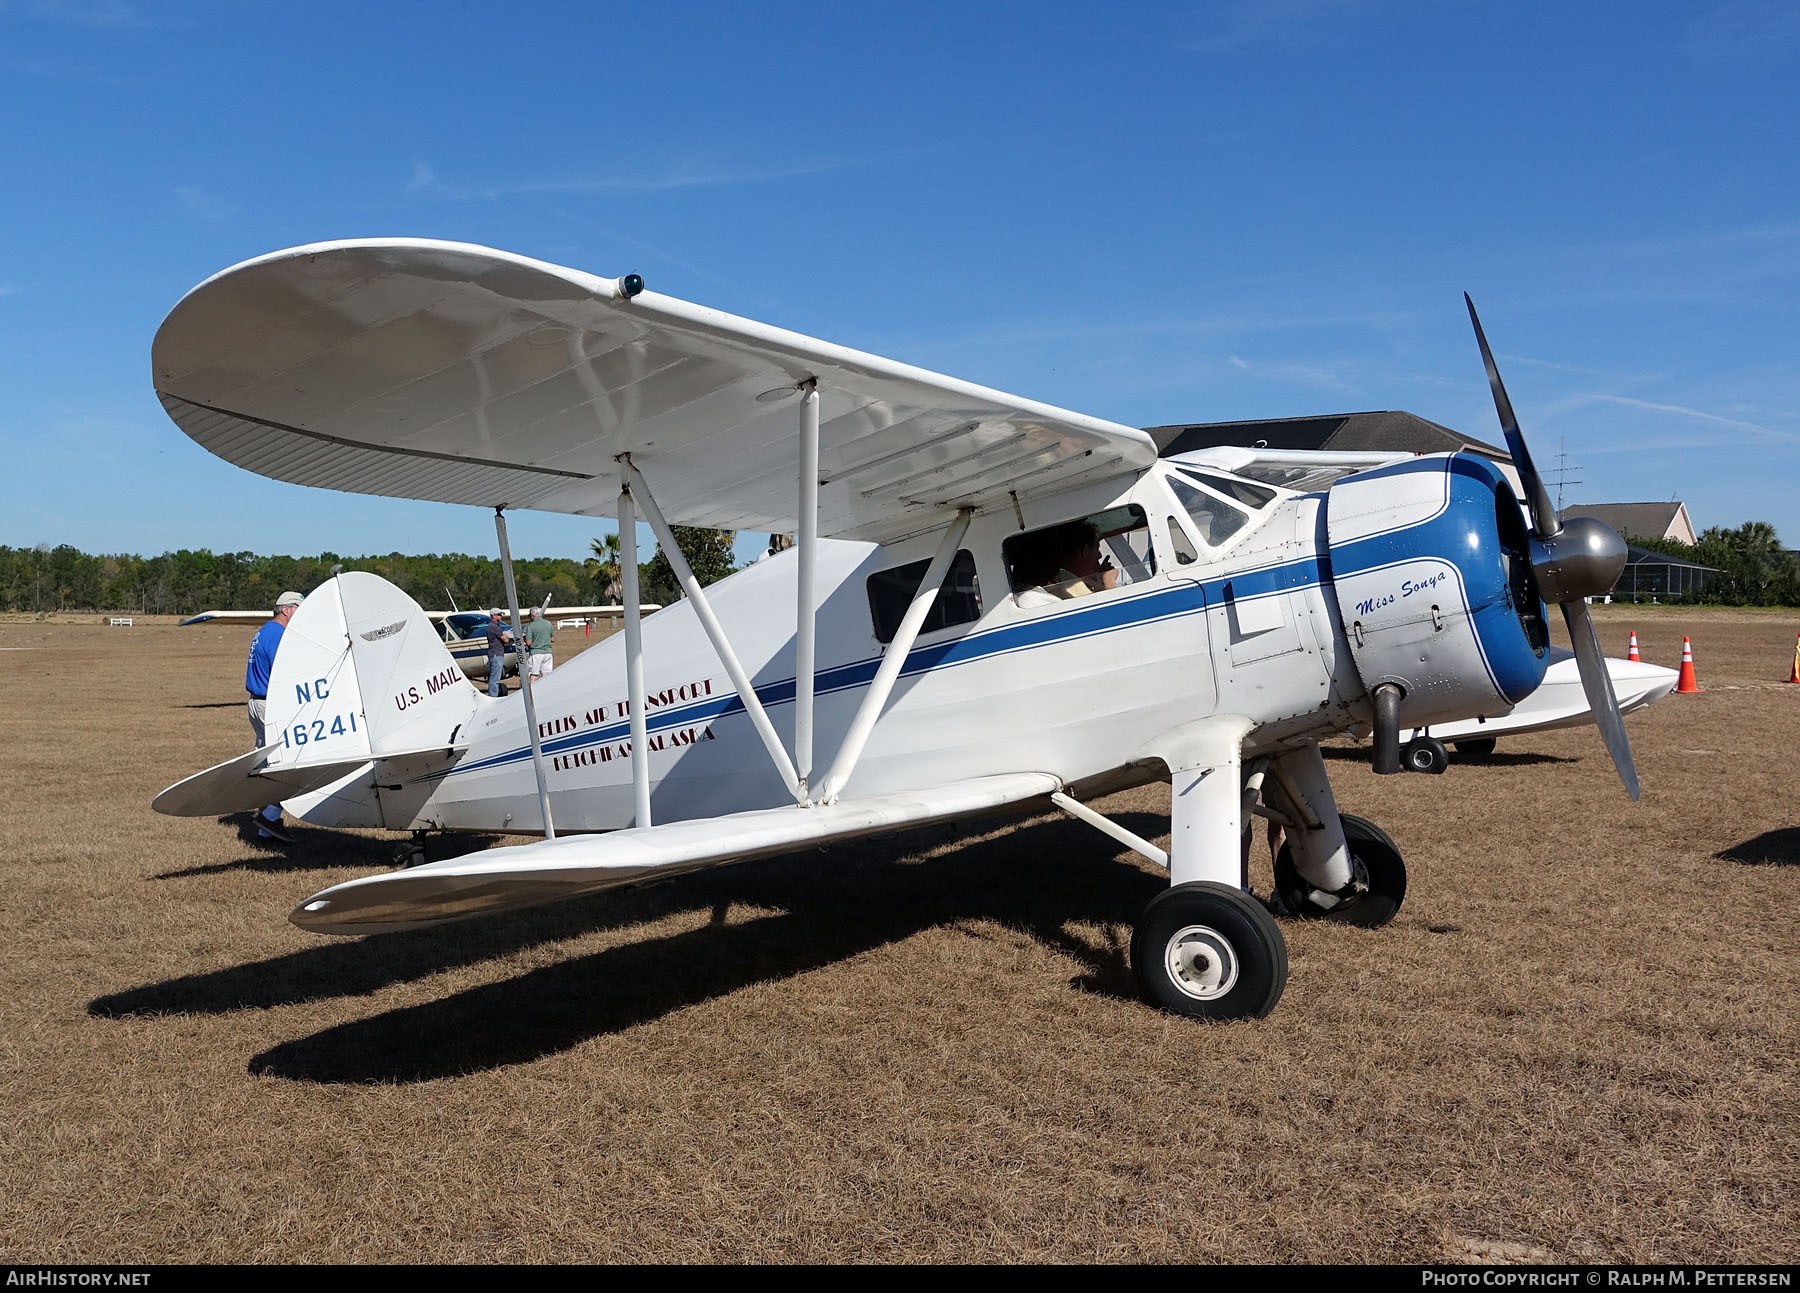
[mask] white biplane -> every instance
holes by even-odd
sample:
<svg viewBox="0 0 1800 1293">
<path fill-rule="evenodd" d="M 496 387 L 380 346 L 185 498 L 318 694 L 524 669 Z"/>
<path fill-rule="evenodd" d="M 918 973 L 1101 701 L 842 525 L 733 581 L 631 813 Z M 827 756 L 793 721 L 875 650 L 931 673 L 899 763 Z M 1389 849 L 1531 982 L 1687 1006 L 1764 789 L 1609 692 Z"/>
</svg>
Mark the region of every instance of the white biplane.
<svg viewBox="0 0 1800 1293">
<path fill-rule="evenodd" d="M 1370 927 L 1391 920 L 1405 896 L 1406 868 L 1382 831 L 1338 813 L 1317 742 L 1350 729 L 1372 730 L 1376 771 L 1399 772 L 1401 730 L 1510 711 L 1540 684 L 1551 661 L 1544 598 L 1562 605 L 1589 702 L 1631 797 L 1637 777 L 1583 596 L 1611 586 L 1626 549 L 1602 523 L 1559 519 L 1537 478 L 1476 322 L 1505 436 L 1527 488 L 1531 528 L 1503 475 L 1483 458 L 1245 452 L 1233 465 L 1159 458 L 1147 434 L 646 291 L 637 275 L 608 279 L 477 246 L 400 239 L 320 243 L 256 258 L 205 281 L 176 305 L 154 340 L 154 384 L 171 419 L 215 455 L 264 475 L 309 486 L 492 507 L 510 583 L 504 512 L 527 507 L 618 519 L 625 606 L 636 606 L 637 519 L 648 520 L 675 568 L 686 600 L 647 619 L 628 609 L 623 630 L 518 695 L 492 700 L 466 685 L 420 608 L 377 576 L 345 572 L 314 591 L 291 621 L 273 667 L 265 747 L 170 787 L 159 810 L 210 816 L 282 798 L 304 821 L 394 829 L 543 832 L 545 840 L 356 879 L 308 897 L 290 915 L 302 928 L 346 935 L 418 926 L 560 899 L 845 838 L 979 814 L 1058 807 L 1168 868 L 1170 881 L 1137 922 L 1130 956 L 1146 996 L 1169 1011 L 1212 1018 L 1262 1017 L 1282 995 L 1288 960 L 1279 926 L 1244 886 L 1243 838 L 1253 811 L 1285 826 L 1276 884 L 1290 911 Z M 670 524 L 795 533 L 795 547 L 702 590 L 678 554 Z M 1090 796 L 1157 779 L 1173 783 L 1167 853 L 1086 806 Z"/>
</svg>

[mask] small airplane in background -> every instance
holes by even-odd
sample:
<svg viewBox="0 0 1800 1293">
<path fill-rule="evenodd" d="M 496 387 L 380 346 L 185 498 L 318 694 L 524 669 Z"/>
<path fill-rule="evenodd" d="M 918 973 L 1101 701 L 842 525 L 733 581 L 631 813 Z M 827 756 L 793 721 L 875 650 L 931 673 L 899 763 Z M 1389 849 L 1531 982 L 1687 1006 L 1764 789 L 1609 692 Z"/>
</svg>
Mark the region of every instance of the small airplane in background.
<svg viewBox="0 0 1800 1293">
<path fill-rule="evenodd" d="M 1546 602 L 1561 607 L 1590 709 L 1631 798 L 1639 789 L 1618 707 L 1584 598 L 1610 588 L 1625 562 L 1624 541 L 1600 521 L 1559 518 L 1532 463 L 1471 302 L 1468 309 L 1529 514 L 1494 463 L 1462 452 L 1391 460 L 1251 451 L 1235 461 L 1159 457 L 1148 434 L 646 291 L 638 275 L 606 278 L 464 243 L 393 239 L 314 244 L 261 257 L 215 275 L 178 302 L 154 340 L 154 386 L 175 424 L 214 454 L 271 477 L 309 486 L 492 507 L 510 588 L 504 512 L 521 507 L 619 518 L 625 629 L 514 696 L 490 698 L 463 684 L 443 639 L 417 604 L 378 576 L 346 571 L 314 590 L 291 620 L 272 669 L 266 746 L 170 786 L 153 803 L 163 813 L 214 816 L 280 799 L 305 822 L 396 829 L 543 832 L 545 839 L 339 883 L 301 902 L 289 918 L 311 931 L 352 934 L 427 925 L 610 889 L 773 853 L 979 814 L 1061 809 L 1167 869 L 1170 881 L 1138 919 L 1130 958 L 1146 998 L 1169 1011 L 1213 1019 L 1260 1017 L 1276 1006 L 1288 976 L 1285 939 L 1266 905 L 1245 891 L 1245 841 L 1253 813 L 1284 825 L 1276 885 L 1287 911 L 1372 928 L 1393 919 L 1407 890 L 1401 853 L 1380 829 L 1337 810 L 1319 740 L 1367 730 L 1376 773 L 1400 772 L 1402 732 L 1513 712 L 1552 668 Z M 671 524 L 796 534 L 795 547 L 702 590 L 672 539 Z M 1088 806 L 1086 798 L 1158 780 L 1171 783 L 1171 845 L 1164 851 Z M 647 620 L 636 608 L 638 515 L 655 530 L 686 596 Z"/>
<path fill-rule="evenodd" d="M 461 671 L 472 680 L 485 680 L 489 671 L 485 633 L 491 617 L 490 611 L 423 610 Z M 557 627 L 567 627 L 600 618 L 622 618 L 625 607 L 618 605 L 551 607 L 547 598 L 540 608 L 545 616 L 557 620 Z M 199 613 L 181 621 L 179 627 L 185 627 L 218 622 L 239 622 L 261 624 L 271 618 L 266 611 L 213 611 Z M 505 657 L 505 669 L 508 676 L 518 673 L 517 652 L 509 648 Z M 641 613 L 647 614 L 661 608 L 658 603 L 642 603 Z"/>
</svg>

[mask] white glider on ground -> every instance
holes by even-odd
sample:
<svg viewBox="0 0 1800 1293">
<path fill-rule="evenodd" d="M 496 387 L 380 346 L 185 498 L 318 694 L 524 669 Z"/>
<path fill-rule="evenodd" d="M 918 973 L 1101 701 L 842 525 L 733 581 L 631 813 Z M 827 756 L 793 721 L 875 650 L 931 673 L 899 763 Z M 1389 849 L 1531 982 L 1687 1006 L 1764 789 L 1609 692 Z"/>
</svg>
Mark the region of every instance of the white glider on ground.
<svg viewBox="0 0 1800 1293">
<path fill-rule="evenodd" d="M 1552 661 L 1539 688 L 1509 712 L 1489 717 L 1483 716 L 1413 729 L 1402 746 L 1402 761 L 1409 771 L 1440 773 L 1446 768 L 1446 742 L 1460 755 L 1479 758 L 1493 753 L 1501 735 L 1509 738 L 1539 731 L 1587 725 L 1595 721 L 1584 688 L 1578 661 L 1572 652 L 1552 646 Z M 1677 671 L 1649 663 L 1608 657 L 1605 662 L 1620 713 L 1628 714 L 1654 703 L 1671 692 L 1679 679 Z"/>
<path fill-rule="evenodd" d="M 485 248 L 415 239 L 320 243 L 251 260 L 205 281 L 176 306 L 155 338 L 154 384 L 172 420 L 209 450 L 252 471 L 308 486 L 493 507 L 508 572 L 504 511 L 523 507 L 618 518 L 627 608 L 636 606 L 636 520 L 646 518 L 675 566 L 686 600 L 613 636 L 518 695 L 492 700 L 468 686 L 420 608 L 376 576 L 345 572 L 312 593 L 290 623 L 274 665 L 266 717 L 271 745 L 173 786 L 155 801 L 160 810 L 212 815 L 266 802 L 272 783 L 304 820 L 396 829 L 543 832 L 545 840 L 348 881 L 304 900 L 290 917 L 303 928 L 349 934 L 422 925 L 558 899 L 828 841 L 973 814 L 1059 807 L 1168 868 L 1171 882 L 1138 921 L 1130 955 L 1145 994 L 1164 1009 L 1213 1019 L 1265 1015 L 1282 995 L 1288 960 L 1279 926 L 1243 888 L 1243 839 L 1252 811 L 1286 826 L 1276 879 L 1290 910 L 1369 927 L 1391 920 L 1405 895 L 1405 865 L 1386 835 L 1337 811 L 1317 742 L 1360 725 L 1374 730 L 1376 771 L 1399 772 L 1402 730 L 1509 712 L 1537 689 L 1551 664 L 1544 599 L 1560 604 L 1577 649 L 1585 691 L 1632 798 L 1637 778 L 1583 596 L 1611 586 L 1626 549 L 1604 524 L 1559 519 L 1543 491 L 1476 323 L 1491 388 L 1532 509 L 1529 532 L 1512 489 L 1492 463 L 1470 456 L 1299 455 L 1249 451 L 1228 468 L 1205 456 L 1160 460 L 1146 433 L 648 292 L 636 275 L 608 279 Z M 671 541 L 672 523 L 796 534 L 795 548 L 701 590 Z M 1154 779 L 1172 782 L 1171 846 L 1166 854 L 1081 801 Z"/>
</svg>

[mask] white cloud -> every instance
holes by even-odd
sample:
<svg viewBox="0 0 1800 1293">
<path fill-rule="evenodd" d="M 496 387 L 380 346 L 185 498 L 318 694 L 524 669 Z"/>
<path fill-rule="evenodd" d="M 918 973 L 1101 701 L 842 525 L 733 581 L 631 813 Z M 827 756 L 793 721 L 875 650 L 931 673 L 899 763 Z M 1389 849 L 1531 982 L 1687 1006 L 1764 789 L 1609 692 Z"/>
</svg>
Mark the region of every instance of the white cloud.
<svg viewBox="0 0 1800 1293">
<path fill-rule="evenodd" d="M 139 7 L 125 0 L 0 0 L 0 13 L 10 13 L 44 20 L 97 29 L 143 28 L 151 25 L 149 17 Z"/>
<path fill-rule="evenodd" d="M 209 190 L 198 186 L 178 185 L 172 189 L 184 209 L 197 218 L 209 222 L 220 222 L 235 216 L 239 209 L 238 205 L 223 198 Z"/>
<path fill-rule="evenodd" d="M 1800 41 L 1800 9 L 1787 0 L 1729 0 L 1715 5 L 1690 20 L 1682 45 L 1683 52 L 1697 61 L 1707 63 L 1786 58 Z"/>
<path fill-rule="evenodd" d="M 417 192 L 421 169 L 430 176 L 430 191 L 456 200 L 486 200 L 525 195 L 589 194 L 642 195 L 694 188 L 735 186 L 817 175 L 846 168 L 856 164 L 842 161 L 821 161 L 766 169 L 746 169 L 700 166 L 668 169 L 656 174 L 624 168 L 609 175 L 531 180 L 487 186 L 464 186 L 440 183 L 430 168 L 422 163 L 415 164 L 413 190 Z"/>
</svg>

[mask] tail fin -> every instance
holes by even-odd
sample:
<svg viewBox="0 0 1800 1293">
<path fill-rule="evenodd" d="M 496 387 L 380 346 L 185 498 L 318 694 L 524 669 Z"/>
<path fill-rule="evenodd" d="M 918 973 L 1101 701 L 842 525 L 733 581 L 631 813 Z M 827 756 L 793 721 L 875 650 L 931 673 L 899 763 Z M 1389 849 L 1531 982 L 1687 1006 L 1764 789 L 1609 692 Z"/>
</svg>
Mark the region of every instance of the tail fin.
<svg viewBox="0 0 1800 1293">
<path fill-rule="evenodd" d="M 457 743 L 481 700 L 418 605 L 389 582 L 366 572 L 346 572 L 327 582 L 308 596 L 287 627 L 271 673 L 266 718 L 270 766 L 339 762 L 350 757 L 374 758 Z"/>
</svg>

